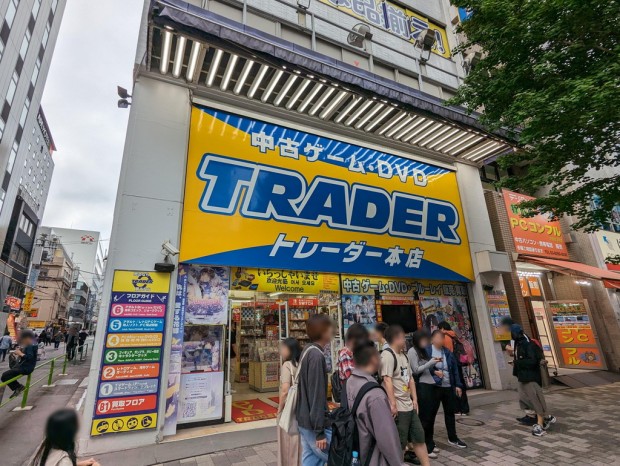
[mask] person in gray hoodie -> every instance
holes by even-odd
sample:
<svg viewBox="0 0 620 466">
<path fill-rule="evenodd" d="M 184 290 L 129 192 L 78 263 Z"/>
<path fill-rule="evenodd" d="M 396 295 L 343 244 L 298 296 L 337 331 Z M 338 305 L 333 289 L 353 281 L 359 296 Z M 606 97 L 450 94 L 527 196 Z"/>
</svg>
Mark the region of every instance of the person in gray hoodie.
<svg viewBox="0 0 620 466">
<path fill-rule="evenodd" d="M 364 395 L 357 409 L 356 422 L 359 435 L 360 457 L 366 466 L 404 466 L 403 451 L 401 447 L 397 430 L 391 412 L 388 397 L 383 389 L 377 388 L 371 390 Z M 373 342 L 367 341 L 355 347 L 353 355 L 355 367 L 346 383 L 347 406 L 353 406 L 357 395 L 360 390 L 366 383 L 375 381 L 373 374 L 378 372 L 380 365 L 380 355 Z M 370 461 L 366 459 L 371 454 Z"/>
</svg>

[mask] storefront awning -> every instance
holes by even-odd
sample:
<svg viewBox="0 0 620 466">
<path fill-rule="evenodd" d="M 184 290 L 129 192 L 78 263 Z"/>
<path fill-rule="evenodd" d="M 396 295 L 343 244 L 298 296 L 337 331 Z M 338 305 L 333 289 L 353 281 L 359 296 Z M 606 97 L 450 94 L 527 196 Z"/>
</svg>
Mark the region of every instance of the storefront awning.
<svg viewBox="0 0 620 466">
<path fill-rule="evenodd" d="M 519 255 L 519 260 L 541 266 L 549 268 L 557 272 L 572 275 L 576 274 L 583 277 L 602 280 L 607 288 L 620 288 L 620 273 L 615 272 L 576 262 L 570 261 L 551 259 L 529 256 L 523 256 Z"/>
<path fill-rule="evenodd" d="M 478 114 L 468 114 L 464 108 L 446 106 L 443 100 L 378 75 L 261 31 L 180 0 L 152 0 L 150 29 L 146 54 L 146 69 L 156 75 L 191 85 L 197 92 L 216 93 L 276 107 L 283 112 L 299 113 L 319 122 L 340 125 L 348 130 L 383 137 L 408 150 L 415 149 L 419 154 L 449 161 L 457 160 L 477 164 L 517 150 L 514 141 L 504 130 L 490 132 L 480 123 Z M 287 8 L 297 16 L 297 6 L 293 3 Z"/>
</svg>

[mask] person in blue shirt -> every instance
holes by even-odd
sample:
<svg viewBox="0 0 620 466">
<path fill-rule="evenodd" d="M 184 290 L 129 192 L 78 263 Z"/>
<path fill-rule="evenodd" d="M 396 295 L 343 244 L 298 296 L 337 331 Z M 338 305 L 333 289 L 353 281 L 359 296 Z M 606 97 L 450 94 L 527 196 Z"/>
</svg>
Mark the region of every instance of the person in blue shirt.
<svg viewBox="0 0 620 466">
<path fill-rule="evenodd" d="M 29 330 L 23 330 L 20 335 L 19 342 L 20 347 L 14 350 L 15 354 L 21 358 L 17 366 L 4 372 L 0 378 L 2 382 L 10 380 L 19 375 L 27 375 L 32 373 L 36 367 L 38 346 L 35 342 L 35 336 L 33 332 Z M 18 396 L 25 388 L 19 381 L 14 381 L 8 384 L 9 388 L 13 390 L 11 398 Z"/>
<path fill-rule="evenodd" d="M 1 336 L 0 339 L 0 356 L 3 363 L 6 359 L 6 356 L 12 344 L 12 340 L 9 334 Z"/>
</svg>

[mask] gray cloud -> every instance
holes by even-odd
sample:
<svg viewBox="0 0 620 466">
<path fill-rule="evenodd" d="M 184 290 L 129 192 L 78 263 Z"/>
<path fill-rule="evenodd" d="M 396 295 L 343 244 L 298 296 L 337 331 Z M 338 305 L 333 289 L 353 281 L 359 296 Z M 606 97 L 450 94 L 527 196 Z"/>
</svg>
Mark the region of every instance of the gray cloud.
<svg viewBox="0 0 620 466">
<path fill-rule="evenodd" d="M 58 149 L 54 156 L 55 168 L 43 221 L 45 225 L 101 231 L 103 239 L 109 239 L 129 111 L 117 108 L 116 85 L 131 89 L 135 50 L 143 1 L 112 0 L 90 1 L 68 1 L 43 97 L 43 107 Z M 102 245 L 107 250 L 108 242 Z"/>
</svg>

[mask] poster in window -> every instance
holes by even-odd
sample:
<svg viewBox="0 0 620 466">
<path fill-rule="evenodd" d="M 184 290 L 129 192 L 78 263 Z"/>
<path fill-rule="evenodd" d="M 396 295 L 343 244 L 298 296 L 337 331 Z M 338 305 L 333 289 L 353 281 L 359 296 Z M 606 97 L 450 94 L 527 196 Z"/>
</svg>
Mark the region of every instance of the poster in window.
<svg viewBox="0 0 620 466">
<path fill-rule="evenodd" d="M 185 312 L 185 324 L 194 324 L 223 325 L 227 323 L 227 312 L 228 294 L 230 279 L 230 272 L 228 267 L 215 267 L 192 264 L 188 266 L 187 287 L 187 306 Z"/>
</svg>

